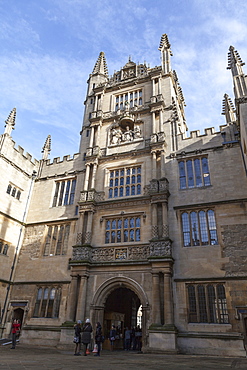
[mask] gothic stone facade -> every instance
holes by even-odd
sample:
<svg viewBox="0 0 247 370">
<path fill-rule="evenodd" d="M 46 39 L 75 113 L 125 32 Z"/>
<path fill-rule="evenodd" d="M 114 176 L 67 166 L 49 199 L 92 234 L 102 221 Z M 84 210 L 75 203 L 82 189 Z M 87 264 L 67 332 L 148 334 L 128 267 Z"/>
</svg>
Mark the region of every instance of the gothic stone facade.
<svg viewBox="0 0 247 370">
<path fill-rule="evenodd" d="M 10 134 L 15 125 L 15 108 L 9 115 L 0 143 L 1 224 L 0 233 L 0 296 L 2 337 L 8 335 L 13 316 L 22 320 L 22 341 L 32 343 L 60 345 L 71 343 L 73 334 L 72 322 L 89 317 L 94 325 L 98 320 L 105 325 L 106 317 L 124 317 L 122 325 L 136 325 L 137 310 L 141 306 L 143 351 L 163 351 L 212 355 L 245 356 L 247 317 L 247 277 L 246 258 L 247 230 L 246 205 L 247 200 L 246 161 L 247 89 L 240 56 L 232 46 L 229 50 L 229 68 L 232 72 L 235 98 L 234 105 L 228 95 L 224 94 L 223 107 L 226 122 L 217 133 L 212 128 L 206 129 L 204 134 L 195 131 L 186 136 L 187 127 L 184 114 L 184 100 L 177 76 L 170 63 L 171 50 L 167 35 L 163 35 L 160 44 L 162 65 L 151 69 L 145 64 L 137 64 L 130 60 L 112 76 L 108 76 L 105 54 L 101 52 L 89 79 L 79 153 L 50 161 L 48 157 L 51 137 L 46 138 L 41 161 L 34 160 L 20 147 L 16 148 Z"/>
</svg>

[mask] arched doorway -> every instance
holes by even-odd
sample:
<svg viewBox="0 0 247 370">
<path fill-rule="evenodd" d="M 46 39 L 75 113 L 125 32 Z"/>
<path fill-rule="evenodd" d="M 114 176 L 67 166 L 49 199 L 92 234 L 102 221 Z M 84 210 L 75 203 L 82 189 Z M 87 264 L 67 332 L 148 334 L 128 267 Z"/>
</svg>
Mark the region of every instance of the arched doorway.
<svg viewBox="0 0 247 370">
<path fill-rule="evenodd" d="M 119 336 L 122 335 L 125 327 L 137 326 L 137 316 L 140 312 L 141 307 L 142 318 L 140 323 L 142 331 L 142 341 L 143 345 L 146 345 L 146 332 L 147 322 L 149 319 L 149 305 L 146 293 L 144 291 L 141 285 L 134 280 L 127 277 L 115 277 L 107 280 L 99 286 L 94 296 L 91 308 L 92 309 L 91 316 L 95 325 L 97 321 L 103 322 L 104 330 L 104 336 L 108 337 L 111 325 L 119 326 Z M 120 343 L 119 343 L 123 349 L 123 344 Z"/>
<path fill-rule="evenodd" d="M 140 298 L 131 289 L 124 287 L 119 287 L 113 291 L 109 294 L 106 300 L 104 312 L 104 333 L 109 337 L 110 330 L 112 325 L 114 324 L 116 328 L 117 332 L 117 337 L 115 345 L 116 348 L 124 348 L 123 337 L 124 339 L 124 332 L 126 328 L 134 330 L 137 326 L 137 314 L 141 306 Z"/>
</svg>

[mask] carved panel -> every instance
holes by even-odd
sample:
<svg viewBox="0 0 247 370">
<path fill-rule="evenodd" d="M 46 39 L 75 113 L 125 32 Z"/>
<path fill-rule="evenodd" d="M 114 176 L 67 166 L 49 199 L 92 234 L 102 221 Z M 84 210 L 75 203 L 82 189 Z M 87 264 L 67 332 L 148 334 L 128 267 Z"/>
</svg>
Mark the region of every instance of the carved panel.
<svg viewBox="0 0 247 370">
<path fill-rule="evenodd" d="M 155 242 L 151 242 L 150 245 L 150 257 L 160 257 L 171 256 L 171 245 L 170 241 L 159 241 Z"/>
</svg>

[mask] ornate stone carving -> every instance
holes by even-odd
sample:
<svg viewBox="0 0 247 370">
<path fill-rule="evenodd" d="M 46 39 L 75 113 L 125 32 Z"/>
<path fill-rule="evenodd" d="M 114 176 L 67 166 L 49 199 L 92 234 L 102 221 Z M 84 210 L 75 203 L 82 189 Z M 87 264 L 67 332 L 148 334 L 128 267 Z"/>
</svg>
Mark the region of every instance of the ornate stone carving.
<svg viewBox="0 0 247 370">
<path fill-rule="evenodd" d="M 128 125 L 124 128 L 123 128 L 120 126 L 115 126 L 111 129 L 110 136 L 110 145 L 118 145 L 122 143 L 135 141 L 134 140 L 142 138 L 140 126 L 138 125 L 134 125 L 133 130 Z"/>
<path fill-rule="evenodd" d="M 119 249 L 115 249 L 115 259 L 118 260 L 126 260 L 128 256 L 127 252 L 127 248 L 123 248 Z"/>
<path fill-rule="evenodd" d="M 158 135 L 158 140 L 159 142 L 164 141 L 165 141 L 165 133 L 163 132 L 159 132 Z"/>
<path fill-rule="evenodd" d="M 95 248 L 92 253 L 92 261 L 97 262 L 101 262 L 114 261 L 115 257 L 114 250 L 114 248 Z"/>
<path fill-rule="evenodd" d="M 129 260 L 140 260 L 147 259 L 149 255 L 149 247 L 147 246 L 137 246 L 135 247 L 131 247 L 129 248 L 129 252 L 128 254 Z"/>
<path fill-rule="evenodd" d="M 156 143 L 157 141 L 157 134 L 153 134 L 152 133 L 150 142 L 152 143 Z"/>
<path fill-rule="evenodd" d="M 91 258 L 91 247 L 73 247 L 72 261 L 90 260 Z"/>
<path fill-rule="evenodd" d="M 151 242 L 150 245 L 150 257 L 160 257 L 171 256 L 171 245 L 170 241 L 159 241 L 155 242 Z"/>
</svg>

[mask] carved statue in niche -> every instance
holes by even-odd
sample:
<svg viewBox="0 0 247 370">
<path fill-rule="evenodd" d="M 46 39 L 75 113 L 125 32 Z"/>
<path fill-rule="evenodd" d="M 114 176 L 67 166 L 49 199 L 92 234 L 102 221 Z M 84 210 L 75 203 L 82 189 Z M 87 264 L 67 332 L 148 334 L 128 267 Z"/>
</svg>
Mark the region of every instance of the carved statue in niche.
<svg viewBox="0 0 247 370">
<path fill-rule="evenodd" d="M 114 145 L 126 142 L 130 142 L 136 139 L 138 139 L 142 137 L 141 134 L 141 130 L 139 125 L 134 125 L 133 129 L 128 125 L 125 127 L 118 126 L 114 125 L 111 130 L 110 133 L 110 144 L 113 145 Z"/>
</svg>

